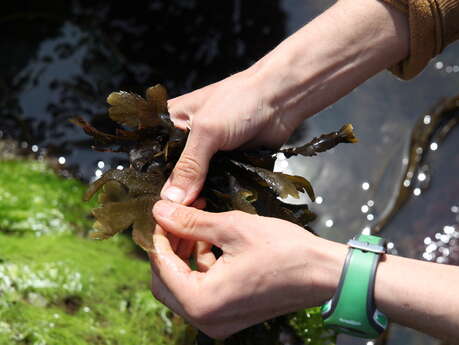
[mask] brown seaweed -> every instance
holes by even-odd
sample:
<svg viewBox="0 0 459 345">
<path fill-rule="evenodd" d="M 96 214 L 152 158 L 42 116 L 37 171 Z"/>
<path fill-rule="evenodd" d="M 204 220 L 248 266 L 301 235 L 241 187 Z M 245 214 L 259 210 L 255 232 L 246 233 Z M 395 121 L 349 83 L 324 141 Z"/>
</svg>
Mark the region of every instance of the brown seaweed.
<svg viewBox="0 0 459 345">
<path fill-rule="evenodd" d="M 437 105 L 430 114 L 421 116 L 417 121 L 411 133 L 410 142 L 408 152 L 407 163 L 404 167 L 402 177 L 398 184 L 397 192 L 394 199 L 390 203 L 388 207 L 381 217 L 369 227 L 372 233 L 379 233 L 400 210 L 408 201 L 412 197 L 415 186 L 415 180 L 420 172 L 425 172 L 429 170 L 428 166 L 424 164 L 431 144 L 438 146 L 459 122 L 459 94 L 458 96 L 445 100 Z"/>
<path fill-rule="evenodd" d="M 293 155 L 299 154 L 305 156 L 314 156 L 321 152 L 326 151 L 334 147 L 340 143 L 355 143 L 359 140 L 355 136 L 353 132 L 353 127 L 351 124 L 347 124 L 342 126 L 339 131 L 332 132 L 313 139 L 313 140 L 303 146 L 285 149 L 280 151 L 288 158 Z"/>
<path fill-rule="evenodd" d="M 266 169 L 255 167 L 248 164 L 241 163 L 236 161 L 232 161 L 235 165 L 243 168 L 259 177 L 257 182 L 264 187 L 268 187 L 280 197 L 285 198 L 290 195 L 295 198 L 299 198 L 299 191 L 306 191 L 313 202 L 316 199 L 310 182 L 303 177 L 299 176 L 294 176 L 278 172 L 273 172 Z"/>
<path fill-rule="evenodd" d="M 134 241 L 146 251 L 153 250 L 151 235 L 155 225 L 151 213 L 154 203 L 159 200 L 160 191 L 178 159 L 186 141 L 187 133 L 175 128 L 170 120 L 167 108 L 167 92 L 163 86 L 157 85 L 147 89 L 145 98 L 125 91 L 111 93 L 106 99 L 111 106 L 108 111 L 110 118 L 121 126 L 113 133 L 105 133 L 95 128 L 88 122 L 81 118 L 73 119 L 73 123 L 83 128 L 86 133 L 94 138 L 98 150 L 125 152 L 129 155 L 130 167 L 123 170 L 112 169 L 104 173 L 101 178 L 91 184 L 85 195 L 85 199 L 89 200 L 99 191 L 99 207 L 92 210 L 96 220 L 92 237 L 102 239 L 110 237 L 128 228 L 132 228 Z M 309 210 L 308 205 L 291 205 L 283 202 L 277 197 L 284 198 L 290 196 L 298 198 L 301 192 L 306 192 L 313 201 L 315 197 L 311 183 L 302 177 L 272 171 L 277 151 L 262 148 L 258 150 L 244 151 L 218 152 L 210 162 L 208 175 L 202 194 L 208 201 L 208 210 L 218 212 L 237 209 L 248 213 L 282 218 L 300 225 L 309 230 L 309 223 L 315 219 L 315 214 Z M 338 131 L 323 135 L 300 147 L 280 151 L 289 156 L 299 154 L 310 156 L 327 150 L 342 142 L 356 142 L 351 125 L 345 125 Z"/>
</svg>

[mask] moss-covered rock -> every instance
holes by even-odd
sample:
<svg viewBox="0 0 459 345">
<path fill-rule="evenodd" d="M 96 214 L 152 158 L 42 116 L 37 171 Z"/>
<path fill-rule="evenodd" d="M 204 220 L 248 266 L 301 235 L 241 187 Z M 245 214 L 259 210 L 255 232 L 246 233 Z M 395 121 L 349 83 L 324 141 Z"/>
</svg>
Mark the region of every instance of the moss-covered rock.
<svg viewBox="0 0 459 345">
<path fill-rule="evenodd" d="M 87 217 L 89 211 L 94 204 L 82 203 L 82 196 L 85 188 L 82 183 L 73 179 L 65 179 L 58 176 L 49 168 L 45 161 L 23 160 L 16 159 L 12 160 L 5 160 L 0 162 L 0 232 L 32 233 L 36 236 L 80 232 L 90 227 Z"/>
<path fill-rule="evenodd" d="M 149 264 L 135 255 L 135 248 L 127 237 L 122 236 L 106 241 L 88 240 L 84 235 L 90 227 L 87 217 L 93 205 L 82 203 L 81 198 L 86 187 L 78 181 L 59 177 L 41 161 L 11 159 L 0 162 L 0 344 L 55 345 L 115 345 L 188 344 L 192 342 L 186 339 L 188 329 L 184 322 L 153 298 L 149 289 L 150 279 Z"/>
<path fill-rule="evenodd" d="M 1 251 L 0 256 L 0 289 L 2 296 L 0 304 L 0 344 L 54 344 L 58 345 L 91 344 L 170 344 L 181 343 L 180 338 L 183 334 L 185 325 L 163 306 L 154 300 L 149 289 L 149 266 L 146 262 L 130 257 L 126 250 L 126 245 L 111 241 L 97 242 L 73 236 L 31 237 L 14 237 L 0 234 Z"/>
</svg>

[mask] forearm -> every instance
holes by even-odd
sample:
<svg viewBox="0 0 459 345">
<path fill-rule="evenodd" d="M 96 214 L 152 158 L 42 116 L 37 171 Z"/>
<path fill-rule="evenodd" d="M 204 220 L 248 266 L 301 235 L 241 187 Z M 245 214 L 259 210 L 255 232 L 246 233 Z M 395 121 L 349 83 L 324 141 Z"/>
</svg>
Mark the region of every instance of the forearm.
<svg viewBox="0 0 459 345">
<path fill-rule="evenodd" d="M 456 295 L 459 290 L 459 267 L 425 262 L 391 255 L 386 255 L 379 265 L 377 271 L 374 295 L 377 307 L 387 315 L 391 321 L 416 329 L 441 339 L 450 340 L 457 339 L 459 327 L 459 303 Z M 317 297 L 324 302 L 333 296 L 336 290 L 347 251 L 347 247 L 341 244 L 319 239 L 320 243 L 312 250 L 316 269 L 314 273 L 316 285 L 321 295 Z"/>
<path fill-rule="evenodd" d="M 376 304 L 395 322 L 416 329 L 444 340 L 457 340 L 459 332 L 459 304 L 457 296 L 459 289 L 459 267 L 438 264 L 388 255 L 386 260 L 380 263 L 378 270 L 375 287 Z"/>
<path fill-rule="evenodd" d="M 305 119 L 333 103 L 373 75 L 401 60 L 408 55 L 409 40 L 407 17 L 393 8 L 376 0 L 340 0 L 332 7 L 284 41 L 250 69 L 260 85 L 266 106 L 272 107 L 283 117 L 283 121 L 292 123 L 295 127 Z"/>
</svg>

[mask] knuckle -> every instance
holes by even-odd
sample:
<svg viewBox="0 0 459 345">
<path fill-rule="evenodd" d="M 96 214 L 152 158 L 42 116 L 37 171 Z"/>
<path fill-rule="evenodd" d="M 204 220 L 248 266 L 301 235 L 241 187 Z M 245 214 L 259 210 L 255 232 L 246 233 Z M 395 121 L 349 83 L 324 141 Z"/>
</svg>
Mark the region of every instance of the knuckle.
<svg viewBox="0 0 459 345">
<path fill-rule="evenodd" d="M 196 303 L 189 303 L 185 305 L 184 304 L 184 308 L 185 312 L 194 323 L 199 324 L 206 323 L 202 321 L 206 320 L 205 311 L 200 304 Z"/>
<path fill-rule="evenodd" d="M 175 218 L 180 220 L 180 224 L 189 232 L 191 233 L 193 232 L 199 227 L 200 221 L 199 211 L 188 209 L 184 207 L 178 207 L 174 215 Z"/>
<path fill-rule="evenodd" d="M 202 138 L 206 138 L 206 141 L 208 141 L 213 145 L 220 146 L 222 138 L 225 136 L 224 126 L 222 126 L 221 122 L 216 122 L 209 118 L 197 117 L 193 119 L 192 130 L 195 130 L 198 137 Z"/>
<path fill-rule="evenodd" d="M 199 161 L 194 157 L 188 154 L 184 153 L 183 155 L 177 163 L 174 172 L 174 179 L 179 179 L 185 181 L 183 182 L 193 181 L 198 178 L 202 175 L 202 167 Z"/>
<path fill-rule="evenodd" d="M 228 233 L 236 236 L 240 236 L 244 234 L 245 232 L 240 224 L 243 223 L 245 218 L 247 214 L 241 211 L 235 210 L 232 211 L 230 211 L 225 214 L 225 225 L 226 223 Z"/>
<path fill-rule="evenodd" d="M 201 308 L 197 308 L 199 309 L 194 313 L 193 319 L 196 323 L 202 327 L 209 327 L 209 324 L 213 321 L 212 318 L 211 314 L 206 312 Z"/>
<path fill-rule="evenodd" d="M 213 136 L 217 134 L 218 126 L 217 126 L 208 118 L 199 117 L 195 117 L 193 120 L 193 129 L 194 129 L 198 130 L 200 135 L 206 135 Z"/>
<path fill-rule="evenodd" d="M 213 312 L 211 307 L 208 302 L 206 302 L 202 301 L 189 303 L 184 307 L 185 311 L 193 321 L 193 322 L 202 327 L 208 326 L 210 324 L 216 319 L 215 313 Z"/>
</svg>

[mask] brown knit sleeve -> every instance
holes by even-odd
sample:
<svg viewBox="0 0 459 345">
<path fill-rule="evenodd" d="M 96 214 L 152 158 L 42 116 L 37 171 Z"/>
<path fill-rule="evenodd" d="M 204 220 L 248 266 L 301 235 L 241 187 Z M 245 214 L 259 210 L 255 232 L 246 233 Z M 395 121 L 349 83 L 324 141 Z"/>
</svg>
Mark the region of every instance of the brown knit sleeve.
<svg viewBox="0 0 459 345">
<path fill-rule="evenodd" d="M 459 0 L 382 0 L 407 14 L 409 19 L 410 37 L 410 53 L 407 58 L 391 68 L 391 71 L 402 79 L 410 79 L 419 74 L 432 58 L 441 53 L 444 48 L 451 43 L 459 39 Z"/>
</svg>

